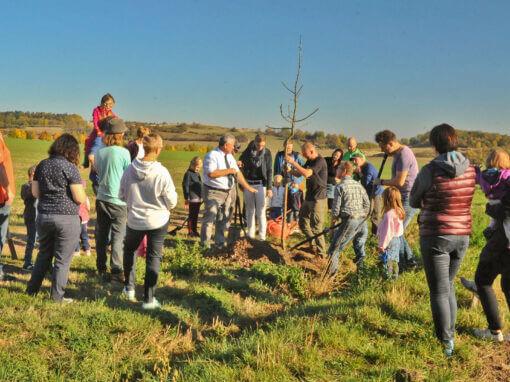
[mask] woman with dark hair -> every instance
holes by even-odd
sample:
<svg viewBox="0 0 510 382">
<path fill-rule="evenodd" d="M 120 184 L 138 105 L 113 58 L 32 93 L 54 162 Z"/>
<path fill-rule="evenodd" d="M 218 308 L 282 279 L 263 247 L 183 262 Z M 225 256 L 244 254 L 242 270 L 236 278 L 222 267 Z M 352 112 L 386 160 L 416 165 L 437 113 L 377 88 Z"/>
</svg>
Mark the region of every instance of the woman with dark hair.
<svg viewBox="0 0 510 382">
<path fill-rule="evenodd" d="M 332 208 L 334 196 L 334 189 L 337 183 L 336 178 L 337 169 L 340 164 L 342 160 L 343 155 L 343 149 L 337 148 L 332 152 L 331 157 L 325 157 L 327 165 L 328 172 L 327 183 L 327 191 L 328 205 L 328 209 Z"/>
<path fill-rule="evenodd" d="M 68 274 L 73 253 L 79 241 L 80 233 L 79 205 L 85 202 L 86 197 L 79 171 L 77 167 L 79 159 L 79 143 L 71 134 L 63 134 L 53 142 L 49 150 L 49 157 L 38 164 L 34 176 L 32 184 L 32 193 L 38 200 L 38 212 L 36 224 L 39 241 L 39 251 L 30 280 L 27 287 L 27 293 L 31 295 L 38 293 L 45 275 L 50 268 L 53 260 L 54 265 L 52 275 L 51 298 L 58 302 L 71 302 L 72 299 L 64 298 L 64 289 L 68 280 Z"/>
<path fill-rule="evenodd" d="M 430 294 L 430 300 L 436 336 L 443 343 L 445 355 L 452 356 L 454 348 L 454 337 L 457 306 L 454 286 L 453 282 L 469 245 L 469 237 L 472 229 L 471 204 L 475 188 L 476 174 L 468 159 L 457 151 L 458 138 L 455 130 L 451 125 L 443 124 L 432 128 L 429 141 L 439 155 L 422 168 L 418 175 L 411 191 L 410 204 L 413 208 L 422 208 L 418 220 L 420 232 L 420 244 L 424 267 Z"/>
</svg>

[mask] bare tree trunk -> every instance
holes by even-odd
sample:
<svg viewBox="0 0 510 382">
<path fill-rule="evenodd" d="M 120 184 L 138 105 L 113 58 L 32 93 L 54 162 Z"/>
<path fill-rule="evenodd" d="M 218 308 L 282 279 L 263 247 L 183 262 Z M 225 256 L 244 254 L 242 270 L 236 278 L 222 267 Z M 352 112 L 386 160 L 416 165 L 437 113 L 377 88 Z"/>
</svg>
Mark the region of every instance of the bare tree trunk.
<svg viewBox="0 0 510 382">
<path fill-rule="evenodd" d="M 303 118 L 297 118 L 297 113 L 298 99 L 303 88 L 303 86 L 300 82 L 302 55 L 302 40 L 300 36 L 298 48 L 298 55 L 297 70 L 293 88 L 292 89 L 282 82 L 283 87 L 291 93 L 292 97 L 292 113 L 289 105 L 287 113 L 283 113 L 283 105 L 280 103 L 280 114 L 283 119 L 290 124 L 290 127 L 284 127 L 280 129 L 290 130 L 289 136 L 285 139 L 283 148 L 284 158 L 282 166 L 284 175 L 283 179 L 285 192 L 284 199 L 281 235 L 281 245 L 284 250 L 286 247 L 285 233 L 288 204 L 288 183 L 287 164 L 285 157 L 287 154 L 287 148 L 288 144 L 292 139 L 294 135 L 294 129 L 297 123 L 305 121 L 316 113 L 319 109 L 317 108 Z"/>
</svg>

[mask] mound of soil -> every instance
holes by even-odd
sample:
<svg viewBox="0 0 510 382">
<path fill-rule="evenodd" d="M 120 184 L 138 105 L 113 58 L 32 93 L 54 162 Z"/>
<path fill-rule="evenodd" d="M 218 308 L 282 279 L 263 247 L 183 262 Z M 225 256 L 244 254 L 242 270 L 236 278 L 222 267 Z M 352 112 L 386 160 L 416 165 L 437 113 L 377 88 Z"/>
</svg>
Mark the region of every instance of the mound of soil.
<svg viewBox="0 0 510 382">
<path fill-rule="evenodd" d="M 473 376 L 475 380 L 484 381 L 508 381 L 510 374 L 510 344 L 507 342 L 494 346 L 494 351 L 488 351 L 484 346 L 484 350 L 480 349 L 479 359 L 481 367 L 477 375 Z"/>
<path fill-rule="evenodd" d="M 232 242 L 225 249 L 212 249 L 206 255 L 212 257 L 222 258 L 230 261 L 249 269 L 252 264 L 259 261 L 264 261 L 279 264 L 298 266 L 309 272 L 316 274 L 321 274 L 327 265 L 327 260 L 305 251 L 296 249 L 290 253 L 282 250 L 282 248 L 267 241 L 254 240 L 246 238 L 241 238 Z"/>
</svg>

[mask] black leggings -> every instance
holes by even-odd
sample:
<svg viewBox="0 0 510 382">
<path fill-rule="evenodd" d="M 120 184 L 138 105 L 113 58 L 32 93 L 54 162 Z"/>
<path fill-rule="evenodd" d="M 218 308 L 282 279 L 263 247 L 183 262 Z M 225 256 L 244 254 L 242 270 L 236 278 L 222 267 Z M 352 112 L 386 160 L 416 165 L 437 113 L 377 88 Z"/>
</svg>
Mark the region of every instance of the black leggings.
<svg viewBox="0 0 510 382">
<path fill-rule="evenodd" d="M 492 286 L 496 277 L 501 273 L 501 287 L 504 293 L 507 303 L 510 309 L 510 251 L 507 247 L 508 242 L 503 232 L 498 230 L 490 239 L 482 250 L 475 275 L 475 282 L 477 286 L 480 300 L 489 325 L 489 330 L 501 330 L 503 327 L 499 313 L 498 302 Z"/>
<path fill-rule="evenodd" d="M 189 202 L 188 226 L 188 233 L 190 234 L 194 233 L 196 234 L 198 233 L 197 228 L 198 219 L 200 210 L 201 202 Z"/>
</svg>

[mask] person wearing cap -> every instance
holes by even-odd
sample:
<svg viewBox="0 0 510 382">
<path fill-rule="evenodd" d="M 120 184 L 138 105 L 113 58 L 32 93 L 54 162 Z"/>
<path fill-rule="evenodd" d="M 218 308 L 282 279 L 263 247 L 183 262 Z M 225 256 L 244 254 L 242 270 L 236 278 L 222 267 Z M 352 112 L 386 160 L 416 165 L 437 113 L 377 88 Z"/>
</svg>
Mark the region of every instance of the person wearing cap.
<svg viewBox="0 0 510 382">
<path fill-rule="evenodd" d="M 383 187 L 379 185 L 373 185 L 378 176 L 378 171 L 371 163 L 367 161 L 365 155 L 360 152 L 352 154 L 351 161 L 356 165 L 355 171 L 361 183 L 365 189 L 368 195 L 373 201 L 373 209 L 370 217 L 372 224 L 372 231 L 373 235 L 377 232 L 377 228 L 383 216 L 383 202 L 382 195 L 384 191 Z"/>
<path fill-rule="evenodd" d="M 357 146 L 357 141 L 355 137 L 349 137 L 347 141 L 347 146 L 348 150 L 343 154 L 342 160 L 345 161 L 350 161 L 353 155 L 356 154 L 363 154 L 363 153 Z"/>
<path fill-rule="evenodd" d="M 131 163 L 130 153 L 123 145 L 124 134 L 127 129 L 123 120 L 119 118 L 111 118 L 104 123 L 104 133 L 103 142 L 105 146 L 96 153 L 94 167 L 98 175 L 98 189 L 96 203 L 97 220 L 96 225 L 96 246 L 97 258 L 96 262 L 97 270 L 103 281 L 110 281 L 107 271 L 107 249 L 109 240 L 111 244 L 111 279 L 121 282 L 123 281 L 123 243 L 126 230 L 127 210 L 126 203 L 119 198 L 120 183 L 124 172 Z"/>
<path fill-rule="evenodd" d="M 216 247 L 221 248 L 225 247 L 225 231 L 231 218 L 236 199 L 236 179 L 246 192 L 256 193 L 258 191 L 248 184 L 240 171 L 233 154 L 236 138 L 230 134 L 225 134 L 219 140 L 218 147 L 206 154 L 203 165 L 203 189 L 204 211 L 202 220 L 201 235 L 201 244 L 208 249 L 214 232 L 214 240 Z"/>
</svg>

